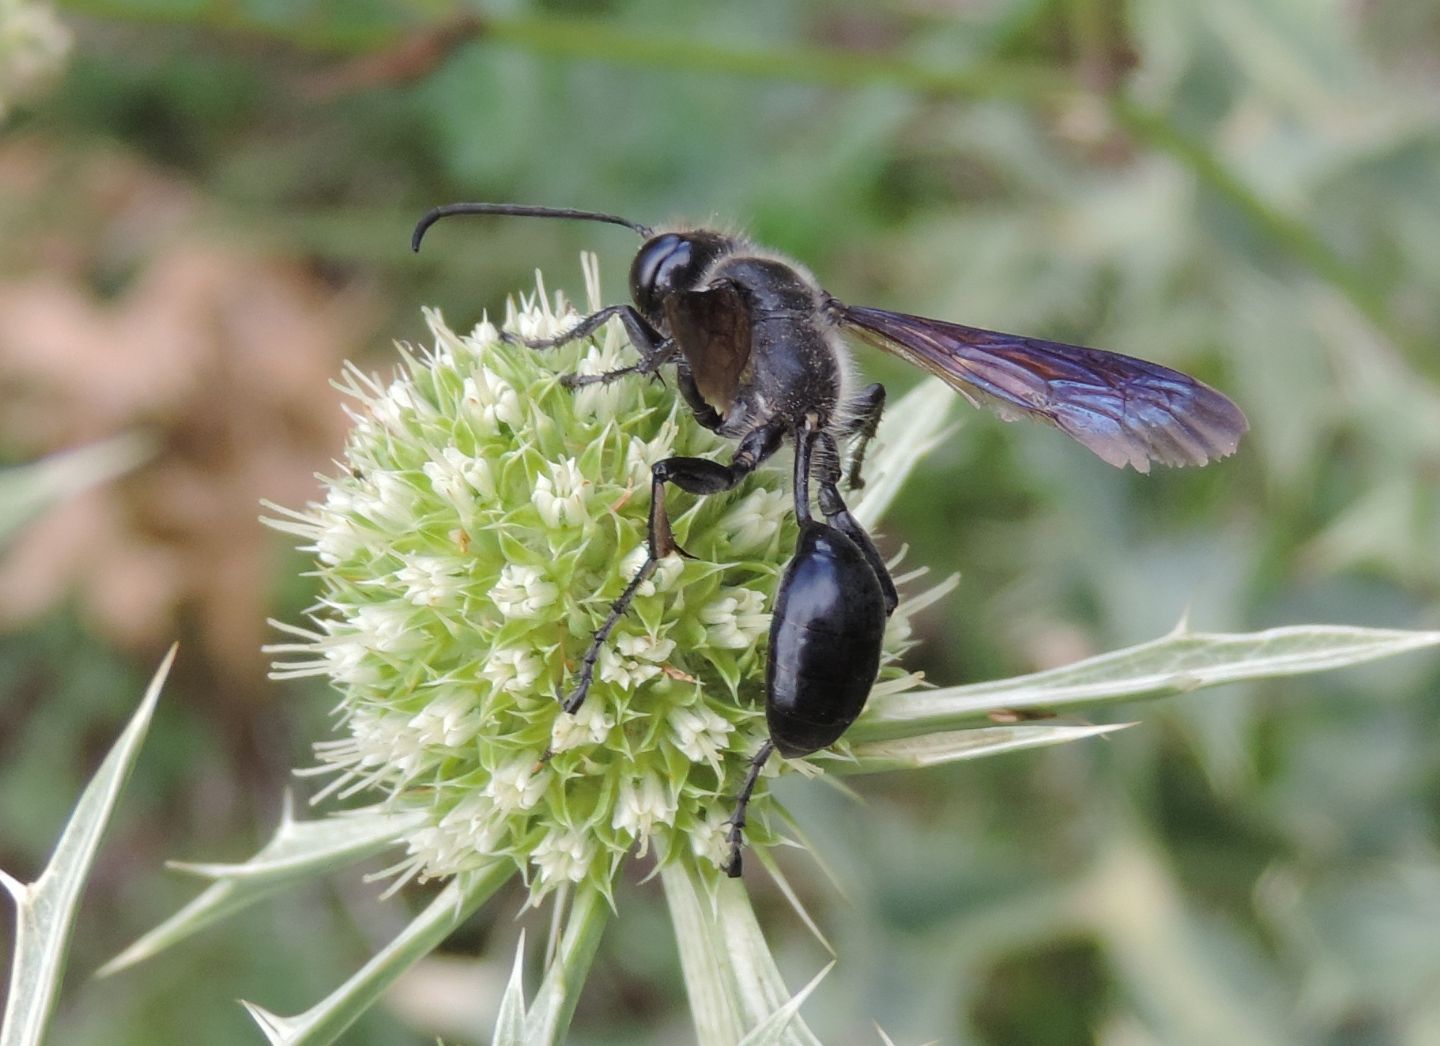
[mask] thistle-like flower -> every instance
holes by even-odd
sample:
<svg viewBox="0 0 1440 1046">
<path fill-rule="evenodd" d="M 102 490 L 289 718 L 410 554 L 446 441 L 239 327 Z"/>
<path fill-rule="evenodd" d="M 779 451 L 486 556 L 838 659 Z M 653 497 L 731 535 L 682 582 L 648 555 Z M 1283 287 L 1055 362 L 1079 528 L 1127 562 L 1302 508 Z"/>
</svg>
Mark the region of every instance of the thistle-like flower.
<svg viewBox="0 0 1440 1046">
<path fill-rule="evenodd" d="M 272 1043 L 329 1042 L 510 877 L 524 876 L 533 902 L 556 896 L 556 929 L 539 989 L 528 996 L 521 982 L 524 939 L 494 1025 L 496 1044 L 554 1043 L 563 1038 L 608 915 L 617 871 L 627 854 L 653 862 L 665 891 L 699 1042 L 816 1043 L 797 1010 L 810 988 L 792 994 L 781 977 L 741 883 L 720 873 L 734 794 L 763 734 L 763 671 L 770 599 L 795 535 L 786 469 L 763 468 L 734 492 L 700 499 L 677 494 L 671 510 L 675 536 L 696 558 L 663 560 L 605 645 L 588 698 L 573 716 L 559 707 L 575 666 L 610 604 L 643 563 L 650 464 L 670 454 L 725 456 L 731 448 L 688 418 L 669 388 L 639 381 L 567 389 L 562 373 L 599 373 L 620 367 L 625 346 L 617 330 L 557 351 L 537 352 L 508 344 L 488 321 L 460 337 L 428 313 L 434 344 L 422 352 L 403 347 L 400 374 L 386 383 L 349 368 L 342 386 L 356 401 L 347 456 L 320 503 L 302 511 L 274 507 L 273 525 L 301 536 L 316 558 L 321 594 L 306 626 L 279 624 L 294 640 L 277 646 L 276 677 L 323 676 L 341 693 L 339 739 L 319 743 L 316 773 L 330 777 L 317 799 L 367 796 L 369 805 L 313 821 L 284 818 L 273 839 L 243 865 L 187 865 L 214 884 L 104 967 L 107 973 L 132 964 L 291 883 L 400 846 L 390 878 L 445 877 L 449 884 L 398 936 L 323 1000 L 291 1017 L 248 1006 Z M 1238 635 L 1193 633 L 1184 625 L 1148 643 L 1018 678 L 922 691 L 893 661 L 908 643 L 909 617 L 951 583 L 914 594 L 916 572 L 896 578 L 904 597 L 888 628 L 887 663 L 864 711 L 835 748 L 768 768 L 850 773 L 922 767 L 1082 739 L 1116 727 L 1029 721 L 1223 683 L 1316 671 L 1440 644 L 1440 634 L 1309 625 Z M 893 407 L 866 468 L 871 481 L 852 509 L 860 524 L 872 528 L 914 464 L 939 439 L 953 395 L 937 382 L 916 388 Z M 505 327 L 533 339 L 562 330 L 575 315 L 539 288 L 506 314 Z M 746 833 L 762 867 L 780 876 L 765 850 L 779 838 L 763 782 Z M 592 307 L 599 305 L 593 260 L 585 268 Z"/>
<path fill-rule="evenodd" d="M 322 595 L 307 628 L 285 627 L 300 641 L 282 646 L 276 676 L 325 675 L 342 694 L 340 739 L 318 744 L 319 772 L 332 775 L 321 796 L 378 791 L 392 810 L 419 811 L 424 818 L 408 838 L 399 876 L 444 877 L 505 861 L 526 876 L 535 899 L 562 884 L 585 882 L 608 894 L 619 864 L 630 853 L 713 868 L 725 858 L 724 815 L 765 732 L 763 705 L 767 607 L 795 538 L 786 468 L 764 468 L 731 495 L 675 499 L 673 526 L 692 559 L 665 558 L 602 648 L 593 687 L 575 715 L 558 703 L 597 624 L 644 560 L 651 465 L 672 454 L 725 458 L 734 448 L 690 419 L 682 400 L 661 382 L 637 379 L 571 390 L 559 380 L 563 373 L 593 374 L 622 367 L 625 345 L 617 324 L 594 340 L 543 352 L 508 343 L 488 321 L 463 338 L 427 313 L 435 345 L 424 353 L 402 346 L 403 367 L 388 384 L 348 368 L 342 387 L 357 404 L 343 470 L 328 480 L 325 501 L 274 523 L 303 537 L 317 559 Z M 543 287 L 506 313 L 504 328 L 531 339 L 549 337 L 578 318 L 559 300 L 548 304 Z M 913 600 L 898 609 L 886 645 L 892 658 L 905 642 Z M 752 847 L 774 842 L 761 795 L 749 835 Z M 911 681 L 891 667 L 890 688 Z"/>
</svg>

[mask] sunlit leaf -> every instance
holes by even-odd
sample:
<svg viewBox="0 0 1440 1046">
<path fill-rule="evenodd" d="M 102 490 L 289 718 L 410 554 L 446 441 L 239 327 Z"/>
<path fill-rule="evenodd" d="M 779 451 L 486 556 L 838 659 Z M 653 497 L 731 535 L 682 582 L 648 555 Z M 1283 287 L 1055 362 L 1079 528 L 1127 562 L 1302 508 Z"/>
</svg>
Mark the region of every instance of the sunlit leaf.
<svg viewBox="0 0 1440 1046">
<path fill-rule="evenodd" d="M 525 946 L 525 935 L 523 929 L 518 941 L 510 978 L 507 983 L 496 1019 L 492 1046 L 525 1046 L 526 1003 L 523 985 L 523 970 Z"/>
<path fill-rule="evenodd" d="M 1092 726 L 1038 725 L 1013 725 L 950 731 L 861 743 L 852 746 L 853 763 L 837 760 L 826 768 L 838 774 L 875 772 L 899 769 L 913 769 L 978 758 L 1031 748 L 1042 747 L 1095 737 L 1133 724 Z"/>
<path fill-rule="evenodd" d="M 703 1046 L 737 1043 L 749 1032 L 765 1026 L 766 1042 L 782 1043 L 786 1046 L 809 1046 L 818 1042 L 800 1017 L 788 1008 L 794 999 L 779 972 L 741 881 L 699 873 L 686 862 L 665 863 L 660 872 L 675 931 L 698 1040 Z"/>
<path fill-rule="evenodd" d="M 1206 634 L 1180 629 L 1163 638 L 1054 669 L 1010 679 L 934 690 L 878 695 L 848 735 L 858 742 L 884 737 L 911 736 L 984 722 L 999 710 L 1009 713 L 1074 712 L 1120 702 L 1163 697 L 1230 682 L 1310 673 L 1350 666 L 1440 644 L 1440 632 L 1411 631 L 1308 624 L 1243 634 Z"/>
<path fill-rule="evenodd" d="M 610 916 L 610 910 L 603 892 L 582 886 L 577 888 L 558 947 L 547 966 L 540 988 L 525 1013 L 525 1042 L 533 1046 L 562 1042 L 566 1037 L 568 1028 L 601 936 Z"/>
<path fill-rule="evenodd" d="M 826 966 L 806 985 L 782 1006 L 748 1033 L 741 1041 L 741 1046 L 778 1046 L 788 1041 L 786 1037 L 787 1030 L 792 1022 L 797 1020 L 799 1009 L 834 966 L 833 962 Z"/>
<path fill-rule="evenodd" d="M 7 541 L 27 522 L 55 504 L 126 472 L 143 462 L 153 453 L 153 443 L 144 437 L 127 435 L 50 456 L 37 462 L 0 471 L 0 543 Z"/>
<path fill-rule="evenodd" d="M 676 862 L 663 865 L 660 873 L 675 935 L 692 1018 L 701 1046 L 737 1042 L 744 1033 L 739 1005 L 731 990 L 723 950 L 715 946 L 714 917 L 697 876 Z"/>
<path fill-rule="evenodd" d="M 64 972 L 66 953 L 82 890 L 110 817 L 146 734 L 159 694 L 177 652 L 173 646 L 152 679 L 138 709 L 82 794 L 43 874 L 28 885 L 0 871 L 0 881 L 16 902 L 16 941 L 4 1018 L 0 1025 L 0 1046 L 35 1046 L 41 1042 Z"/>
<path fill-rule="evenodd" d="M 336 1041 L 342 1033 L 364 1014 L 402 973 L 431 952 L 514 873 L 508 862 L 498 861 L 488 867 L 456 877 L 407 927 L 342 985 L 310 1009 L 292 1016 L 280 1016 L 248 1001 L 244 1005 L 271 1044 L 291 1046 L 312 1046 Z"/>
<path fill-rule="evenodd" d="M 245 909 L 286 887 L 350 865 L 387 849 L 423 818 L 417 813 L 395 813 L 374 807 L 310 821 L 296 821 L 288 801 L 272 839 L 247 862 L 236 864 L 170 862 L 172 867 L 216 881 L 186 906 L 125 949 L 101 968 L 99 975 L 109 975 L 155 955 L 220 920 Z"/>
</svg>

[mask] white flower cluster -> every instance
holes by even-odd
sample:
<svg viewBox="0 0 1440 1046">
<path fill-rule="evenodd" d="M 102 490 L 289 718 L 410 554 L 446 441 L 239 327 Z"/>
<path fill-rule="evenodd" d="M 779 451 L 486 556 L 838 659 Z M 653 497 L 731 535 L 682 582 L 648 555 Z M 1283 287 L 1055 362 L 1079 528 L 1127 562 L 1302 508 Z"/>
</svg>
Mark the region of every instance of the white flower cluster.
<svg viewBox="0 0 1440 1046">
<path fill-rule="evenodd" d="M 589 879 L 605 887 L 627 852 L 712 863 L 723 859 L 723 820 L 763 731 L 764 650 L 769 602 L 795 536 L 785 467 L 762 468 L 735 493 L 698 499 L 676 492 L 671 507 L 676 536 L 695 559 L 665 558 L 602 648 L 589 697 L 573 716 L 559 707 L 597 624 L 644 559 L 650 467 L 668 454 L 726 457 L 734 448 L 691 421 L 671 388 L 645 380 L 567 390 L 558 375 L 623 366 L 625 345 L 617 329 L 567 348 L 536 352 L 505 342 L 488 322 L 462 338 L 431 313 L 432 348 L 421 355 L 403 347 L 401 373 L 384 383 L 349 367 L 344 387 L 357 403 L 344 468 L 328 482 L 325 500 L 302 511 L 278 509 L 271 524 L 300 536 L 316 557 L 323 592 L 307 627 L 281 626 L 295 641 L 276 646 L 276 677 L 323 676 L 342 694 L 340 738 L 317 746 L 318 772 L 333 775 L 322 795 L 380 790 L 395 808 L 425 810 L 424 826 L 410 836 L 403 873 L 441 877 L 506 859 L 527 875 L 536 895 L 563 883 Z M 506 328 L 528 336 L 549 336 L 575 319 L 575 313 L 545 304 L 543 288 L 507 316 Z M 771 840 L 760 801 L 748 836 L 755 845 Z"/>
</svg>

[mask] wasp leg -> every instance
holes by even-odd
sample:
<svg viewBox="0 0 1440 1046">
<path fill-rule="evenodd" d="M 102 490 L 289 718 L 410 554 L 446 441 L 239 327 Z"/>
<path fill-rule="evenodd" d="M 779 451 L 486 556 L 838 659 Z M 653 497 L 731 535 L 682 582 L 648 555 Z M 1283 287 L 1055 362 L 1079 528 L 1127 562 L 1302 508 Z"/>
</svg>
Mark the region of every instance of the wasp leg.
<svg viewBox="0 0 1440 1046">
<path fill-rule="evenodd" d="M 884 410 L 886 399 L 886 388 L 878 383 L 874 383 L 861 390 L 848 406 L 853 413 L 850 422 L 841 433 L 842 436 L 855 436 L 856 441 L 851 453 L 845 483 L 851 491 L 860 489 L 865 485 L 862 471 L 868 446 L 876 434 Z"/>
<path fill-rule="evenodd" d="M 562 375 L 560 380 L 563 386 L 570 389 L 575 389 L 597 384 L 607 384 L 632 375 L 654 375 L 661 366 L 675 358 L 676 352 L 672 341 L 667 340 L 653 354 L 642 357 L 641 361 L 633 365 L 595 374 L 584 374 L 574 373 Z"/>
<path fill-rule="evenodd" d="M 674 357 L 674 343 L 662 335 L 632 305 L 615 305 L 603 308 L 579 321 L 569 329 L 549 338 L 537 339 L 526 339 L 509 332 L 501 332 L 501 338 L 507 342 L 538 350 L 559 347 L 587 336 L 613 318 L 619 318 L 630 342 L 640 354 L 641 360 L 638 365 L 596 375 L 562 375 L 562 383 L 571 388 L 614 380 L 633 373 L 649 374 Z"/>
<path fill-rule="evenodd" d="M 742 870 L 742 852 L 748 808 L 762 768 L 775 749 L 774 740 L 767 738 L 753 757 L 745 779 L 737 796 L 735 810 L 728 822 L 727 841 L 731 849 L 722 869 L 728 877 L 738 878 Z M 794 430 L 795 453 L 793 490 L 797 521 L 807 523 L 810 519 L 809 490 L 813 448 L 819 433 L 818 425 L 813 415 Z"/>
<path fill-rule="evenodd" d="M 722 416 L 704 400 L 687 365 L 682 360 L 677 367 L 676 384 L 683 398 L 700 425 L 717 432 L 724 422 Z"/>
<path fill-rule="evenodd" d="M 660 560 L 673 552 L 688 555 L 674 540 L 665 503 L 665 483 L 673 483 L 689 493 L 707 495 L 732 489 L 779 448 L 786 430 L 779 420 L 771 420 L 743 436 L 729 466 L 703 458 L 675 457 L 663 459 L 652 466 L 652 491 L 647 538 L 647 557 L 637 573 L 613 603 L 605 619 L 596 631 L 582 660 L 575 686 L 563 702 L 564 711 L 575 713 L 588 693 L 600 651 L 618 622 L 626 612 L 640 586 L 653 574 Z"/>
<path fill-rule="evenodd" d="M 538 350 L 559 347 L 587 336 L 612 318 L 619 317 L 627 333 L 643 353 L 646 346 L 658 346 L 664 339 L 633 306 L 621 304 L 605 307 L 581 319 L 569 329 L 549 338 L 527 339 L 508 331 L 500 333 L 504 341 Z"/>
<path fill-rule="evenodd" d="M 793 490 L 795 516 L 798 523 L 804 524 L 810 522 L 810 483 L 814 446 L 820 434 L 818 424 L 814 418 L 810 417 L 796 430 L 794 436 L 795 446 Z"/>
<path fill-rule="evenodd" d="M 747 775 L 736 800 L 735 812 L 729 820 L 729 829 L 727 840 L 731 849 L 723 868 L 727 876 L 734 878 L 741 876 L 742 864 L 743 831 L 746 824 L 748 807 L 763 766 L 775 749 L 773 741 L 767 739 L 752 759 Z"/>
<path fill-rule="evenodd" d="M 898 603 L 898 594 L 888 569 L 869 535 L 849 511 L 838 489 L 840 472 L 834 440 L 829 433 L 821 431 L 817 436 L 825 451 L 819 457 L 821 473 L 819 480 L 818 504 L 828 523 L 854 541 L 869 562 L 880 583 L 887 617 L 893 612 Z"/>
</svg>

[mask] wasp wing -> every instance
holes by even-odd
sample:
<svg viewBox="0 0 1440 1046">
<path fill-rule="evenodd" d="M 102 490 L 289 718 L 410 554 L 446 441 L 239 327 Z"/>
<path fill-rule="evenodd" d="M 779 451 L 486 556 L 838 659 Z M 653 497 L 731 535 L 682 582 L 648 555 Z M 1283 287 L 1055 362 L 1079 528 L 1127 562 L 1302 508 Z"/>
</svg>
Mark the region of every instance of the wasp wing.
<svg viewBox="0 0 1440 1046">
<path fill-rule="evenodd" d="M 1148 472 L 1151 460 L 1170 466 L 1197 465 L 1233 453 L 1249 424 L 1240 409 L 1224 395 L 1194 378 L 1163 366 L 1117 353 L 1012 335 L 868 307 L 835 304 L 840 321 L 873 344 L 935 374 L 974 403 L 990 407 L 1007 420 L 1025 416 L 1054 425 L 1112 465 Z"/>
<path fill-rule="evenodd" d="M 666 321 L 676 344 L 680 347 L 700 395 L 722 417 L 732 405 L 751 359 L 751 312 L 736 288 L 728 282 L 722 281 L 700 290 L 672 292 L 664 300 Z"/>
</svg>

